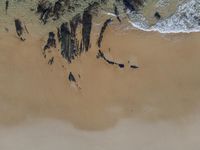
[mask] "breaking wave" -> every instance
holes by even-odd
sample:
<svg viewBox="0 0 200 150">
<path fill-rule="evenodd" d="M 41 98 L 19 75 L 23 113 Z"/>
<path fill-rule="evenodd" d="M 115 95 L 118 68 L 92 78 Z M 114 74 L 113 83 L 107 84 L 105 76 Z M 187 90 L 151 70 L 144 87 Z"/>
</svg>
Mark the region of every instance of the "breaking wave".
<svg viewBox="0 0 200 150">
<path fill-rule="evenodd" d="M 151 26 L 148 23 L 142 14 L 136 14 L 128 13 L 130 19 L 130 23 L 131 23 L 133 27 L 144 31 L 156 31 L 162 33 L 185 33 L 196 32 L 200 32 L 200 0 L 187 0 L 187 1 L 178 6 L 178 7 L 175 13 L 167 18 L 168 19 L 159 20 L 155 25 Z"/>
</svg>

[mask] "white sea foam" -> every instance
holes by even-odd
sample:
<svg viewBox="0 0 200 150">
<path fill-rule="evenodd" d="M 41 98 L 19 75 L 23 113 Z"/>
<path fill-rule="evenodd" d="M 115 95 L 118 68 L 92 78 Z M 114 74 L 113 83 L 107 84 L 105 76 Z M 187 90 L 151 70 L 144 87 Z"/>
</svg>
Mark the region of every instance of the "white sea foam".
<svg viewBox="0 0 200 150">
<path fill-rule="evenodd" d="M 145 31 L 155 31 L 163 33 L 180 33 L 184 32 L 185 33 L 196 32 L 200 32 L 200 0 L 189 0 L 179 6 L 178 5 L 177 11 L 171 16 L 164 20 L 162 20 L 158 21 L 155 25 L 151 26 L 149 26 L 144 17 L 140 14 L 130 14 L 129 12 L 130 19 L 131 21 L 130 22 L 134 28 L 136 28 Z"/>
</svg>

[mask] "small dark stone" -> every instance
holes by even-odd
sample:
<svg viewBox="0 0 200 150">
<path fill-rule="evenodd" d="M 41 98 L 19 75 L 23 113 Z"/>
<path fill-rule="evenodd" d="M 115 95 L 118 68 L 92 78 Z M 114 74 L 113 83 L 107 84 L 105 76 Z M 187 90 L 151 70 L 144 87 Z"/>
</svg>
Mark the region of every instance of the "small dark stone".
<svg viewBox="0 0 200 150">
<path fill-rule="evenodd" d="M 139 66 L 133 65 L 132 65 L 129 67 L 135 69 L 139 68 Z"/>
<path fill-rule="evenodd" d="M 68 78 L 69 81 L 72 82 L 76 82 L 76 80 L 73 74 L 71 73 L 73 72 L 70 72 Z"/>
<path fill-rule="evenodd" d="M 154 15 L 154 16 L 158 21 L 161 17 L 161 16 L 159 12 L 156 12 Z"/>
<path fill-rule="evenodd" d="M 123 64 L 119 64 L 117 65 L 121 68 L 124 68 L 126 66 Z"/>
</svg>

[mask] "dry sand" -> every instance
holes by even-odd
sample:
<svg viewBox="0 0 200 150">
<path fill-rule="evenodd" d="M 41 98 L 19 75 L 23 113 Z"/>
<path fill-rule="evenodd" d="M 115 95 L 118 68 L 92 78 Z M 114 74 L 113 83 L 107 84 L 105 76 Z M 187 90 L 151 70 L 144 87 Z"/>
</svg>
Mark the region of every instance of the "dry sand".
<svg viewBox="0 0 200 150">
<path fill-rule="evenodd" d="M 200 116 L 199 112 L 200 104 L 199 100 L 200 94 L 200 50 L 200 33 L 186 34 L 166 35 L 150 32 L 143 32 L 134 30 L 120 31 L 118 26 L 114 24 L 106 30 L 102 49 L 105 53 L 106 57 L 110 58 L 126 65 L 124 70 L 108 64 L 101 59 L 96 58 L 98 47 L 94 46 L 98 34 L 95 28 L 92 35 L 92 48 L 86 53 L 69 65 L 60 55 L 60 53 L 56 48 L 48 52 L 45 60 L 42 54 L 42 48 L 46 38 L 42 38 L 35 35 L 33 30 L 25 42 L 21 42 L 16 36 L 14 32 L 5 33 L 1 33 L 0 40 L 0 149 L 3 150 L 53 150 L 58 149 L 60 150 L 68 148 L 74 150 L 119 150 L 124 149 L 131 150 L 135 149 L 146 150 L 189 150 L 198 150 L 200 147 L 199 141 L 200 137 Z M 81 88 L 81 91 L 70 85 L 67 76 L 71 70 L 74 74 Z M 47 63 L 51 56 L 55 56 L 55 62 L 52 66 Z M 141 68 L 134 70 L 129 68 L 129 64 L 137 64 Z M 77 78 L 79 73 L 82 78 Z"/>
</svg>

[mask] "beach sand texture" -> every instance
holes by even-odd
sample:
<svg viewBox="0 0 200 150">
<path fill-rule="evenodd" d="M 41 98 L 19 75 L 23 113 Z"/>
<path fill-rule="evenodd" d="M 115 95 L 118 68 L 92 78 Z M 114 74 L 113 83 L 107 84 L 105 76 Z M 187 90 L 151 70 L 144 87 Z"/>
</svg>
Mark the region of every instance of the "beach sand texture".
<svg viewBox="0 0 200 150">
<path fill-rule="evenodd" d="M 102 59 L 97 59 L 96 55 L 99 49 L 96 45 L 101 26 L 106 19 L 110 17 L 103 15 L 99 15 L 97 20 L 94 16 L 94 22 L 91 37 L 91 47 L 88 52 L 83 53 L 70 64 L 60 55 L 60 47 L 49 49 L 46 53 L 47 57 L 44 58 L 42 49 L 46 43 L 48 32 L 55 31 L 59 21 L 54 24 L 50 23 L 44 26 L 39 23 L 37 16 L 28 18 L 19 12 L 20 19 L 24 21 L 29 31 L 24 42 L 20 41 L 16 34 L 13 22 L 13 15 L 16 9 L 13 8 L 8 16 L 0 19 L 0 136 L 0 150 L 62 150 L 66 149 L 77 150 L 119 150 L 123 149 L 130 150 L 199 150 L 200 146 L 199 142 L 200 136 L 200 72 L 199 68 L 200 64 L 200 33 L 192 33 L 162 34 L 155 32 L 145 32 L 133 29 L 127 29 L 128 25 L 126 18 L 122 18 L 122 23 L 120 24 L 114 19 L 113 23 L 108 26 L 104 34 L 101 49 L 107 58 L 116 62 L 125 64 L 125 68 L 121 68 L 107 63 Z M 69 72 L 73 73 L 76 79 L 80 89 L 69 82 L 68 77 Z M 144 8 L 144 15 L 149 15 L 149 22 L 156 20 L 151 19 L 153 12 L 148 9 Z M 170 3 L 168 12 L 172 11 L 178 4 L 178 0 L 172 7 Z M 50 66 L 47 61 L 54 56 L 54 63 Z M 130 68 L 130 65 L 135 65 L 140 68 L 134 69 Z M 149 5 L 154 5 L 156 1 L 149 1 Z M 162 15 L 168 16 L 170 13 L 165 13 L 161 11 Z M 78 33 L 78 38 L 81 33 L 79 26 Z"/>
<path fill-rule="evenodd" d="M 199 33 L 187 34 L 170 34 L 166 35 L 150 32 L 143 32 L 135 30 L 123 31 L 119 31 L 115 23 L 106 30 L 103 41 L 102 50 L 108 58 L 112 59 L 125 64 L 125 68 L 123 69 L 110 65 L 100 59 L 96 59 L 97 48 L 94 44 L 90 50 L 77 59 L 70 65 L 60 56 L 60 52 L 56 49 L 52 49 L 47 55 L 45 60 L 42 54 L 42 49 L 45 39 L 37 36 L 31 30 L 25 42 L 21 42 L 14 33 L 1 33 L 0 46 L 1 46 L 0 63 L 0 122 L 1 126 L 0 143 L 1 150 L 16 150 L 25 148 L 34 149 L 53 149 L 56 145 L 62 149 L 68 147 L 65 142 L 74 141 L 69 145 L 73 149 L 77 149 L 81 148 L 77 144 L 84 145 L 82 149 L 118 149 L 124 146 L 128 149 L 132 149 L 135 147 L 142 149 L 186 149 L 190 148 L 196 149 L 200 146 L 198 142 L 199 132 L 199 114 L 200 74 L 199 67 L 200 63 L 199 59 L 200 53 Z M 74 73 L 82 90 L 72 87 L 67 79 L 67 74 L 71 71 Z M 92 34 L 92 43 L 95 43 L 98 34 L 95 27 Z M 55 56 L 55 63 L 51 66 L 47 64 L 48 60 L 51 56 Z M 137 64 L 140 68 L 133 70 L 129 68 L 129 64 Z M 14 141 L 19 135 L 19 142 Z M 38 142 L 38 146 L 34 146 L 34 142 Z M 77 78 L 80 73 L 81 79 Z M 38 139 L 34 137 L 38 135 Z M 13 141 L 13 145 L 9 144 Z"/>
</svg>

